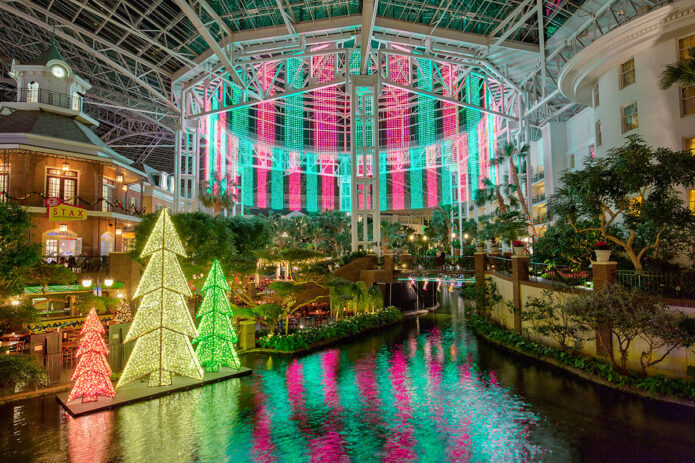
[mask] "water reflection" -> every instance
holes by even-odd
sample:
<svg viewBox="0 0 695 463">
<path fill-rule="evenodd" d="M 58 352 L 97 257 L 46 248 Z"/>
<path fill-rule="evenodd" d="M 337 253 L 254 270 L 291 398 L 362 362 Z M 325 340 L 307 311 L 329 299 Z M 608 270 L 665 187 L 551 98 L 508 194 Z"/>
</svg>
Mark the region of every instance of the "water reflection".
<svg viewBox="0 0 695 463">
<path fill-rule="evenodd" d="M 398 346 L 367 355 L 352 363 L 336 348 L 294 361 L 284 368 L 259 373 L 256 388 L 256 408 L 248 425 L 252 428 L 254 450 L 252 456 L 255 461 L 496 461 L 528 461 L 542 450 L 529 442 L 528 435 L 539 420 L 522 401 L 497 384 L 494 378 L 482 373 L 472 361 L 473 352 L 470 346 L 456 343 L 454 333 L 440 333 L 437 329 L 408 341 L 407 346 Z"/>
<path fill-rule="evenodd" d="M 113 427 L 113 411 L 106 411 L 101 413 L 78 418 L 66 417 L 67 421 L 69 453 L 71 463 L 103 463 L 109 461 L 109 453 L 111 441 L 111 435 Z"/>
</svg>

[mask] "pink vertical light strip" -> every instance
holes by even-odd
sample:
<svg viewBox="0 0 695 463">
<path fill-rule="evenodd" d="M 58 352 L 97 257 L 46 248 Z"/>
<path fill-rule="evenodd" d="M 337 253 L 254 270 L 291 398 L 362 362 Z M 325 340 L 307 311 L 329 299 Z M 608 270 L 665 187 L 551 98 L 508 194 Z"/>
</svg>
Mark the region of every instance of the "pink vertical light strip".
<svg viewBox="0 0 695 463">
<path fill-rule="evenodd" d="M 289 152 L 289 209 L 293 211 L 299 211 L 301 208 L 301 188 L 300 165 L 300 154 L 297 152 Z"/>
<path fill-rule="evenodd" d="M 438 203 L 438 174 L 436 165 L 437 155 L 437 146 L 426 147 L 427 184 L 427 207 L 437 207 Z"/>
<path fill-rule="evenodd" d="M 404 170 L 407 163 L 406 157 L 410 139 L 409 124 L 408 95 L 407 91 L 400 89 L 390 88 L 386 95 L 386 145 L 389 157 L 392 161 L 392 208 L 396 210 L 405 208 L 405 179 Z M 393 55 L 389 55 L 389 79 L 397 84 L 410 85 L 410 70 L 407 57 Z"/>
<path fill-rule="evenodd" d="M 267 181 L 269 171 L 272 166 L 273 158 L 272 151 L 275 141 L 275 110 L 273 102 L 267 102 L 257 105 L 258 110 L 257 125 L 258 149 L 258 158 L 259 166 L 257 169 L 257 208 L 267 208 L 267 192 L 268 188 Z M 270 95 L 274 94 L 274 91 L 270 88 L 275 74 L 275 63 L 271 62 L 261 64 L 259 71 L 259 78 L 262 89 Z"/>
<path fill-rule="evenodd" d="M 335 210 L 335 164 L 337 148 L 337 95 L 335 86 L 314 92 L 314 147 L 317 152 L 321 175 L 322 190 L 321 195 L 321 210 Z M 312 57 L 312 75 L 319 83 L 332 82 L 335 78 L 335 54 L 326 54 Z"/>
<path fill-rule="evenodd" d="M 215 129 L 216 134 L 215 139 L 215 170 L 214 175 L 224 178 L 225 177 L 225 173 L 223 169 L 223 161 L 226 157 L 226 153 L 223 150 L 222 140 L 226 137 L 226 133 L 223 138 L 223 134 L 226 130 L 226 121 L 227 117 L 225 111 L 219 114 L 216 128 Z M 219 95 L 220 107 L 224 102 L 224 85 L 219 85 Z M 214 186 L 215 193 L 219 193 L 219 189 L 221 185 L 216 181 Z"/>
</svg>

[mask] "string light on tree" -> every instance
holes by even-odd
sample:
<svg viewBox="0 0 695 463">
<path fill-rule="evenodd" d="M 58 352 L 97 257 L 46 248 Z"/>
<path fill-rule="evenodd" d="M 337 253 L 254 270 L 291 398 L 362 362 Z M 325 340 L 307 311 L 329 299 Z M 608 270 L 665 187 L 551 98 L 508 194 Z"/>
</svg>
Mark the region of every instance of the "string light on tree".
<svg viewBox="0 0 695 463">
<path fill-rule="evenodd" d="M 218 261 L 214 260 L 210 271 L 202 288 L 205 295 L 196 318 L 200 319 L 198 330 L 198 338 L 194 341 L 197 345 L 196 352 L 201 365 L 209 372 L 219 371 L 220 366 L 225 366 L 235 369 L 240 368 L 240 363 L 234 345 L 238 339 L 231 322 L 233 313 L 226 294 L 230 289 Z"/>
<path fill-rule="evenodd" d="M 148 386 L 162 386 L 171 384 L 171 376 L 176 374 L 190 377 L 199 380 L 203 380 L 203 371 L 197 359 L 189 338 L 196 338 L 197 334 L 192 318 L 188 311 L 184 297 L 191 297 L 191 293 L 184 275 L 177 260 L 177 255 L 186 256 L 183 246 L 177 234 L 166 207 L 161 212 L 150 236 L 141 254 L 142 258 L 150 256 L 147 266 L 135 292 L 134 297 L 143 297 L 124 342 L 137 341 L 117 386 L 120 387 L 149 374 Z"/>
<path fill-rule="evenodd" d="M 75 384 L 67 400 L 68 403 L 82 396 L 82 402 L 97 401 L 98 396 L 115 397 L 115 391 L 110 376 L 112 372 L 106 358 L 108 350 L 103 338 L 104 329 L 93 306 L 87 317 L 80 333 L 80 344 L 76 356 L 79 360 L 72 377 Z"/>
</svg>

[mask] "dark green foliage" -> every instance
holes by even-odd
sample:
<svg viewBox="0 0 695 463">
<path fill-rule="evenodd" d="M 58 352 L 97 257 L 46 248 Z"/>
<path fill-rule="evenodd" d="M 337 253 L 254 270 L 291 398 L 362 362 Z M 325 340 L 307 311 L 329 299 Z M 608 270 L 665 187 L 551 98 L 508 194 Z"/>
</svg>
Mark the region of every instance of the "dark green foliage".
<svg viewBox="0 0 695 463">
<path fill-rule="evenodd" d="M 550 358 L 562 365 L 582 370 L 599 377 L 619 387 L 631 387 L 652 394 L 660 394 L 684 398 L 691 400 L 695 400 L 695 384 L 679 379 L 670 379 L 663 376 L 646 377 L 640 377 L 618 373 L 609 363 L 598 359 L 579 356 L 529 340 L 523 336 L 508 331 L 495 325 L 484 317 L 471 314 L 468 324 L 474 331 L 493 341 L 536 358 L 544 359 Z"/>
<path fill-rule="evenodd" d="M 511 211 L 488 218 L 481 223 L 481 228 L 478 235 L 479 239 L 492 241 L 499 240 L 510 243 L 527 234 L 527 228 L 528 222 L 523 213 L 519 211 Z"/>
<path fill-rule="evenodd" d="M 34 356 L 28 355 L 19 355 L 15 354 L 9 355 L 4 355 L 0 354 L 0 395 L 12 394 L 18 389 L 29 387 L 38 387 L 48 385 L 48 379 L 45 372 Z"/>
<path fill-rule="evenodd" d="M 4 299 L 11 296 L 22 293 L 24 287 L 31 278 L 31 271 L 40 261 L 40 246 L 30 244 L 31 214 L 23 208 L 13 203 L 7 202 L 0 202 L 0 298 Z"/>
<path fill-rule="evenodd" d="M 32 322 L 38 319 L 38 311 L 29 303 L 22 303 L 17 305 L 7 304 L 0 305 L 0 333 L 11 332 L 19 329 L 24 324 Z"/>
<path fill-rule="evenodd" d="M 560 182 L 561 186 L 550 200 L 550 212 L 557 221 L 569 223 L 577 233 L 598 233 L 616 249 L 623 251 L 637 270 L 642 270 L 644 258 L 649 255 L 668 257 L 681 252 L 690 251 L 695 243 L 695 216 L 680 197 L 680 188 L 691 188 L 695 181 L 695 157 L 690 153 L 650 147 L 638 136 L 630 136 L 623 146 L 612 149 L 603 157 L 586 160 L 582 171 L 564 171 Z"/>
<path fill-rule="evenodd" d="M 119 299 L 115 297 L 103 296 L 97 296 L 90 293 L 78 295 L 76 300 L 80 315 L 85 316 L 89 313 L 90 309 L 94 307 L 97 313 L 101 315 L 114 311 L 119 303 Z"/>
<path fill-rule="evenodd" d="M 30 269 L 30 281 L 41 285 L 43 293 L 45 297 L 47 286 L 50 284 L 64 285 L 73 283 L 78 279 L 71 269 L 59 264 L 52 264 L 41 261 Z"/>
<path fill-rule="evenodd" d="M 479 315 L 489 316 L 494 306 L 503 299 L 497 290 L 497 284 L 487 277 L 485 285 L 480 286 L 476 283 L 464 284 L 460 289 L 460 295 L 464 300 L 475 301 L 476 305 L 476 310 Z"/>
<path fill-rule="evenodd" d="M 259 339 L 258 343 L 260 347 L 275 349 L 281 351 L 290 352 L 308 348 L 321 343 L 356 335 L 365 331 L 399 321 L 402 317 L 400 310 L 394 307 L 387 307 L 375 313 L 367 313 L 336 321 L 317 327 L 308 328 L 286 335 L 275 335 Z"/>
<path fill-rule="evenodd" d="M 550 262 L 570 266 L 576 268 L 588 268 L 592 260 L 595 260 L 594 253 L 594 243 L 601 240 L 601 236 L 598 231 L 588 232 L 580 234 L 576 233 L 570 224 L 565 221 L 559 221 L 549 226 L 539 240 L 535 242 L 533 249 L 533 262 Z M 588 224 L 580 223 L 577 228 L 587 228 Z"/>
</svg>

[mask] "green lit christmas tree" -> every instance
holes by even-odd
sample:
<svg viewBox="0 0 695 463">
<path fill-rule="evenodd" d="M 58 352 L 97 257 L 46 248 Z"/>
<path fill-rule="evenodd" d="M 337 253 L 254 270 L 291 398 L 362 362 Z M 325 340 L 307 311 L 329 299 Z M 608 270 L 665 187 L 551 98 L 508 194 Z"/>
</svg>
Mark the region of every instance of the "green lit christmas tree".
<svg viewBox="0 0 695 463">
<path fill-rule="evenodd" d="M 197 333 L 192 318 L 188 310 L 185 297 L 192 297 L 186 280 L 177 260 L 177 255 L 186 256 L 185 252 L 167 209 L 163 209 L 141 254 L 142 258 L 151 256 L 133 297 L 143 297 L 124 342 L 136 340 L 135 346 L 116 387 L 123 386 L 142 377 L 149 375 L 148 386 L 158 386 L 171 385 L 171 375 L 183 375 L 199 380 L 203 380 L 203 371 L 197 359 L 189 338 L 197 338 Z"/>
<path fill-rule="evenodd" d="M 197 343 L 196 352 L 201 365 L 209 372 L 219 371 L 220 366 L 225 366 L 235 369 L 240 368 L 240 363 L 234 345 L 238 339 L 231 322 L 233 313 L 226 294 L 229 290 L 229 286 L 222 271 L 219 262 L 215 260 L 201 290 L 205 293 L 199 312 L 196 317 L 200 320 L 198 331 L 198 338 L 193 342 Z"/>
</svg>

